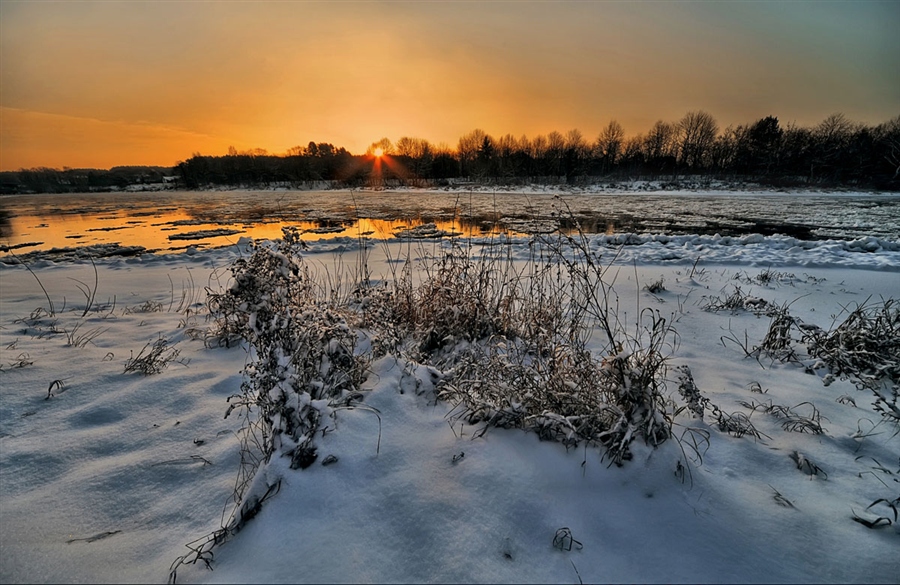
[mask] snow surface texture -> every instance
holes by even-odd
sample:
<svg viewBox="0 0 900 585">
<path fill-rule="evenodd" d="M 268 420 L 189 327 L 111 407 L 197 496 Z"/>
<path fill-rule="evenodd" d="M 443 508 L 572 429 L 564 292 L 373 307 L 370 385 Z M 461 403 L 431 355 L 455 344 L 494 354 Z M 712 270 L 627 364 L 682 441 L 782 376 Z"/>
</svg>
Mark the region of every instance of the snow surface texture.
<svg viewBox="0 0 900 585">
<path fill-rule="evenodd" d="M 763 437 L 731 437 L 706 421 L 686 422 L 710 432 L 710 443 L 688 477 L 676 467 L 685 457 L 675 440 L 653 449 L 634 442 L 635 457 L 620 468 L 607 466 L 596 449 L 569 449 L 522 432 L 493 429 L 474 439 L 478 427 L 448 425 L 449 405 L 433 401 L 425 375 L 404 375 L 404 366 L 389 356 L 373 364 L 364 403 L 380 410 L 381 422 L 368 410 L 338 411 L 332 431 L 319 441 L 320 460 L 305 470 L 290 470 L 288 458 L 274 458 L 257 480 L 281 488 L 244 529 L 215 551 L 211 572 L 200 563 L 178 568 L 178 582 L 898 582 L 898 523 L 872 530 L 852 520 L 854 512 L 869 519 L 892 514 L 877 499 L 894 500 L 900 491 L 900 437 L 871 408 L 872 397 L 844 379 L 825 385 L 822 374 L 768 359 L 756 362 L 723 336 L 760 343 L 770 322 L 747 311 L 704 312 L 703 301 L 730 293 L 736 284 L 749 294 L 780 305 L 791 301 L 790 314 L 828 329 L 846 306 L 899 295 L 900 257 L 896 240 L 812 244 L 782 237 L 698 238 L 643 238 L 618 250 L 615 287 L 626 313 L 651 305 L 673 318 L 680 338 L 669 365 L 688 365 L 701 392 L 728 412 L 748 413 Z M 227 287 L 230 262 L 247 251 L 240 246 L 208 252 L 99 261 L 94 305 L 82 319 L 95 274 L 89 262 L 31 264 L 52 302 L 55 317 L 40 313 L 51 305 L 34 276 L 21 266 L 0 267 L 0 582 L 166 582 L 172 561 L 187 552 L 183 545 L 216 529 L 232 492 L 239 459 L 236 419 L 223 419 L 227 396 L 238 392 L 248 348 L 207 348 L 197 331 L 206 327 L 203 290 Z M 754 399 L 794 407 L 810 401 L 822 414 L 823 435 L 785 431 L 777 418 L 739 406 Z M 130 360 L 162 337 L 179 352 L 160 374 L 124 373 Z M 321 266 L 352 265 L 356 254 L 350 241 L 315 244 L 306 259 Z M 372 249 L 372 273 L 387 274 L 387 256 L 398 258 L 401 241 Z M 741 283 L 772 263 L 788 274 L 767 283 Z M 569 528 L 571 551 L 553 546 L 560 528 Z M 642 286 L 662 278 L 667 289 L 651 295 Z M 823 473 L 798 465 L 797 454 L 814 463 Z M 527 258 L 527 241 L 513 245 L 517 255 Z M 320 465 L 328 454 L 339 458 L 333 465 Z M 672 369 L 669 385 L 674 394 L 678 385 Z"/>
</svg>

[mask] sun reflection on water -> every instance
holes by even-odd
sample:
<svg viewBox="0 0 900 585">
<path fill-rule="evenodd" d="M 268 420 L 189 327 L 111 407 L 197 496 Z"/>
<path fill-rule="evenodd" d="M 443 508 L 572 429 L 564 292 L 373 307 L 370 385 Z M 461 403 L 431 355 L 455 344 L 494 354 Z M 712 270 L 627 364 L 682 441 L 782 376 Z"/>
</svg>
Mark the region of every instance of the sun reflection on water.
<svg viewBox="0 0 900 585">
<path fill-rule="evenodd" d="M 137 209 L 90 209 L 82 206 L 71 208 L 39 209 L 37 213 L 10 215 L 3 237 L 2 245 L 28 252 L 58 248 L 69 248 L 101 244 L 119 244 L 123 246 L 139 246 L 151 251 L 163 251 L 183 249 L 187 247 L 217 247 L 235 244 L 242 236 L 260 240 L 281 238 L 283 227 L 293 227 L 301 231 L 301 240 L 310 241 L 365 237 L 376 239 L 388 239 L 409 234 L 441 236 L 485 236 L 493 234 L 521 235 L 487 220 L 457 217 L 441 218 L 420 217 L 399 219 L 366 218 L 350 219 L 341 216 L 347 213 L 337 213 L 337 217 L 308 220 L 280 218 L 271 213 L 234 214 L 206 208 L 188 209 L 179 208 Z"/>
</svg>

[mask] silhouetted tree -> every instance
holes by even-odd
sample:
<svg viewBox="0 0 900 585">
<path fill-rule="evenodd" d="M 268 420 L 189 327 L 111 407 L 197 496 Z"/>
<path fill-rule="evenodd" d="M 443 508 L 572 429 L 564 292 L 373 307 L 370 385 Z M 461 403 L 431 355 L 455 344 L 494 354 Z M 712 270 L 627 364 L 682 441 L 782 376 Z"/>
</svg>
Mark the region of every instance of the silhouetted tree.
<svg viewBox="0 0 900 585">
<path fill-rule="evenodd" d="M 677 154 L 677 126 L 659 120 L 655 123 L 648 133 L 645 140 L 644 154 L 653 171 L 660 172 L 674 171 Z"/>
<path fill-rule="evenodd" d="M 848 150 L 853 136 L 858 127 L 841 113 L 837 113 L 829 116 L 813 129 L 812 135 L 814 140 L 812 151 L 812 158 L 810 170 L 810 181 L 823 180 L 831 182 L 837 182 L 841 180 L 847 165 L 843 158 L 849 154 Z"/>
<path fill-rule="evenodd" d="M 677 124 L 679 141 L 680 163 L 691 169 L 700 169 L 707 163 L 706 159 L 718 133 L 718 127 L 714 118 L 706 112 L 701 111 L 687 113 Z"/>
<path fill-rule="evenodd" d="M 565 139 L 558 131 L 552 131 L 547 136 L 547 148 L 545 154 L 545 164 L 548 174 L 554 177 L 558 177 L 563 174 L 563 158 L 565 146 Z"/>
<path fill-rule="evenodd" d="M 876 129 L 875 133 L 879 144 L 879 154 L 883 160 L 887 163 L 890 170 L 890 180 L 897 181 L 900 177 L 900 116 L 897 116 L 888 122 L 880 125 Z"/>
<path fill-rule="evenodd" d="M 405 137 L 401 137 L 395 146 L 396 156 L 402 159 L 402 163 L 406 166 L 414 179 L 419 180 L 425 179 L 431 177 L 434 154 L 432 145 L 425 139 Z"/>
<path fill-rule="evenodd" d="M 475 160 L 487 134 L 482 129 L 476 129 L 459 138 L 457 149 L 457 154 L 460 167 L 460 175 L 464 177 L 468 177 L 472 176 L 474 169 L 472 164 Z"/>
<path fill-rule="evenodd" d="M 596 156 L 600 159 L 601 165 L 601 172 L 606 173 L 611 172 L 618 160 L 622 152 L 625 136 L 625 132 L 622 126 L 615 120 L 611 120 L 598 137 L 595 146 Z"/>
<path fill-rule="evenodd" d="M 459 176 L 459 171 L 460 163 L 452 151 L 447 145 L 442 143 L 435 148 L 432 166 L 432 177 L 438 180 L 445 180 L 454 177 Z"/>
<path fill-rule="evenodd" d="M 747 132 L 749 171 L 757 174 L 768 175 L 776 168 L 781 153 L 783 137 L 783 131 L 779 126 L 779 120 L 773 116 L 767 116 L 754 123 Z"/>
</svg>

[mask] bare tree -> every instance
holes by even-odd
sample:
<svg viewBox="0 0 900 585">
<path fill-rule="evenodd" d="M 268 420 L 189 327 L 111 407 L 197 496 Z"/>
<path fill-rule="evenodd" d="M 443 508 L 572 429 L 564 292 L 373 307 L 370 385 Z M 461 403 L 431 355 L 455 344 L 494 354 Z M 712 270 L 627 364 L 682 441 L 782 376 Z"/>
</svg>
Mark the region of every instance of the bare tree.
<svg viewBox="0 0 900 585">
<path fill-rule="evenodd" d="M 618 163 L 621 165 L 628 165 L 632 173 L 639 169 L 645 164 L 646 160 L 644 150 L 646 139 L 643 135 L 639 134 L 630 138 L 626 139 L 622 147 L 622 153 Z"/>
<path fill-rule="evenodd" d="M 418 139 L 404 136 L 397 140 L 394 146 L 396 156 L 403 157 L 414 158 L 416 155 L 417 145 L 416 143 Z"/>
<path fill-rule="evenodd" d="M 551 131 L 547 137 L 547 148 L 545 157 L 547 164 L 547 169 L 550 174 L 558 177 L 562 171 L 562 162 L 565 146 L 565 139 L 558 131 Z"/>
<path fill-rule="evenodd" d="M 564 145 L 563 158 L 563 171 L 570 183 L 577 176 L 586 174 L 586 163 L 590 153 L 590 147 L 580 131 L 576 129 L 571 129 L 566 133 Z"/>
<path fill-rule="evenodd" d="M 822 179 L 831 180 L 840 180 L 844 165 L 840 161 L 847 153 L 854 134 L 858 132 L 861 126 L 852 122 L 843 113 L 836 113 L 827 117 L 812 130 L 813 144 L 813 156 L 810 168 L 810 180 Z"/>
<path fill-rule="evenodd" d="M 699 168 L 704 166 L 708 154 L 716 138 L 718 131 L 718 126 L 712 115 L 703 111 L 687 112 L 677 125 L 679 136 L 680 162 L 691 168 Z"/>
<path fill-rule="evenodd" d="M 543 135 L 539 135 L 530 141 L 530 154 L 534 160 L 538 160 L 545 159 L 548 147 L 547 138 Z"/>
<path fill-rule="evenodd" d="M 434 149 L 428 141 L 424 139 L 404 136 L 399 139 L 394 147 L 396 156 L 406 159 L 406 163 L 415 178 L 420 179 L 430 174 L 434 156 Z"/>
<path fill-rule="evenodd" d="M 676 140 L 677 134 L 677 130 L 674 125 L 658 120 L 649 131 L 644 142 L 644 153 L 648 161 L 652 161 L 656 165 L 661 166 L 663 159 L 676 156 L 677 148 Z"/>
<path fill-rule="evenodd" d="M 461 170 L 461 175 L 468 176 L 472 173 L 472 164 L 483 145 L 487 135 L 482 129 L 476 129 L 459 138 L 457 149 Z"/>
<path fill-rule="evenodd" d="M 852 123 L 843 113 L 834 113 L 825 118 L 820 124 L 815 127 L 814 132 L 816 139 L 822 142 L 839 144 L 848 142 L 851 135 L 857 128 L 857 124 Z"/>
<path fill-rule="evenodd" d="M 597 139 L 595 146 L 597 156 L 601 159 L 603 167 L 603 172 L 609 172 L 614 166 L 621 155 L 623 150 L 625 136 L 625 132 L 622 126 L 613 118 L 600 134 Z"/>
<path fill-rule="evenodd" d="M 515 167 L 515 162 L 516 155 L 521 149 L 519 145 L 519 140 L 510 134 L 506 134 L 497 140 L 496 149 L 496 155 L 498 162 L 498 171 L 501 176 L 510 177 L 515 175 L 519 171 Z"/>
<path fill-rule="evenodd" d="M 729 125 L 721 135 L 715 138 L 709 150 L 709 160 L 711 165 L 718 171 L 725 171 L 734 168 L 734 164 L 738 150 L 738 146 L 742 137 L 746 133 L 746 129 L 742 125 L 735 128 Z"/>
<path fill-rule="evenodd" d="M 900 175 L 900 116 L 898 116 L 884 124 L 879 125 L 876 130 L 884 147 L 884 158 L 893 170 L 892 180 L 896 180 Z"/>
</svg>

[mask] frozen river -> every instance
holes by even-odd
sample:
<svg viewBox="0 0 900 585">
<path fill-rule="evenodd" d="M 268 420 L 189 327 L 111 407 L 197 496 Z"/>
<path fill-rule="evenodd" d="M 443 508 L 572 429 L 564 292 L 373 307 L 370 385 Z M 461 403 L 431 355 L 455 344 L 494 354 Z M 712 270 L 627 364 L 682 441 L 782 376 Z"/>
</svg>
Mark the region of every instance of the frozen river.
<svg viewBox="0 0 900 585">
<path fill-rule="evenodd" d="M 783 234 L 800 240 L 850 240 L 867 237 L 893 242 L 900 240 L 900 195 L 859 193 L 693 192 L 541 193 L 434 191 L 325 191 L 226 191 L 7 196 L 0 198 L 1 244 L 21 255 L 53 249 L 116 244 L 137 251 L 167 251 L 228 245 L 247 235 L 255 239 L 279 237 L 283 226 L 297 226 L 307 240 L 354 237 L 390 238 L 406 235 L 519 235 L 578 227 L 586 234 L 722 235 L 731 236 Z"/>
</svg>

